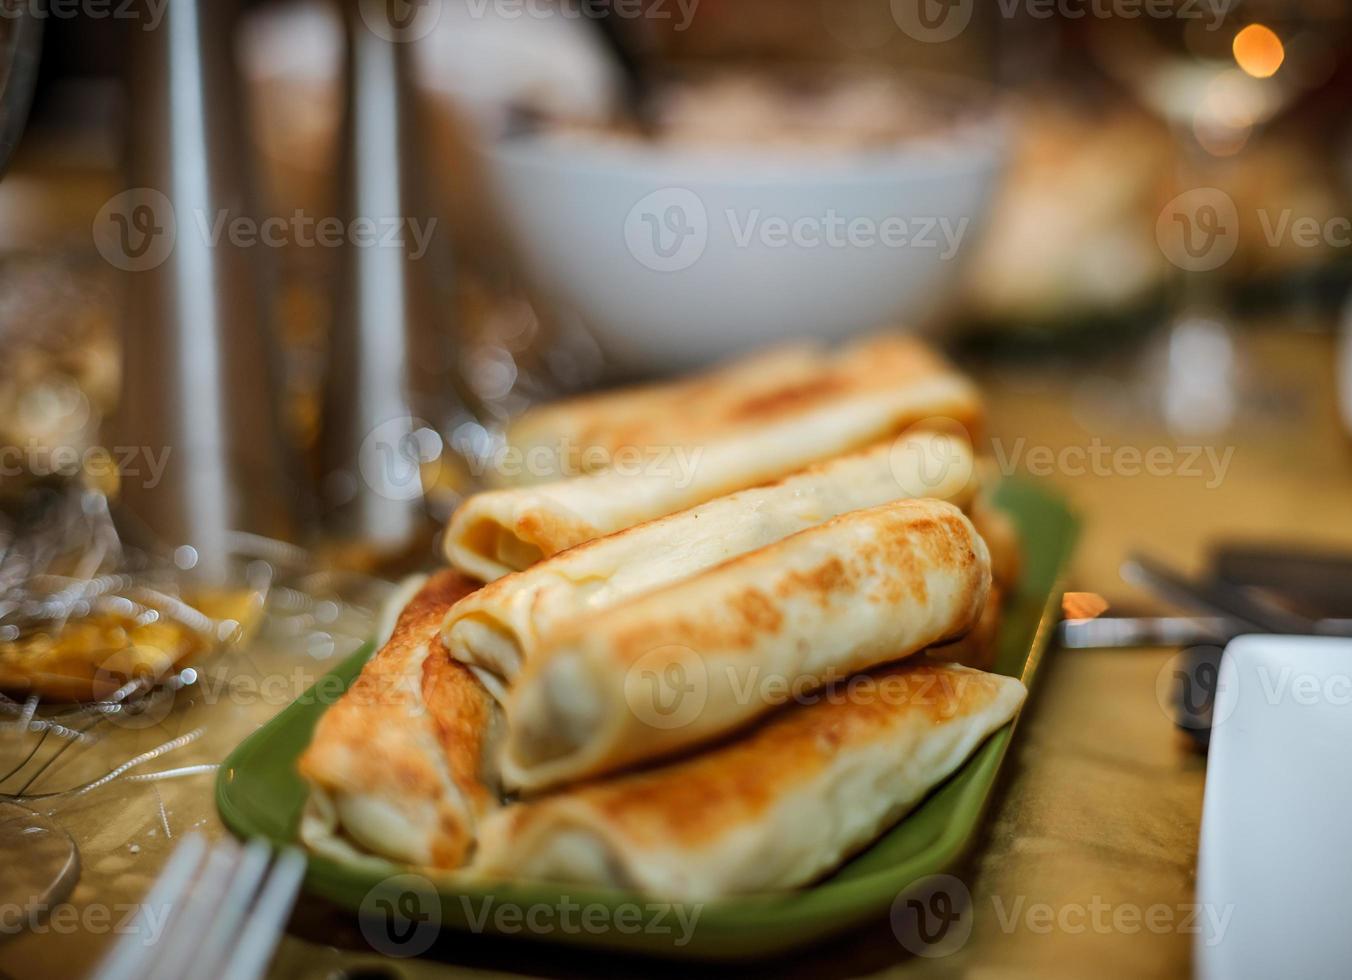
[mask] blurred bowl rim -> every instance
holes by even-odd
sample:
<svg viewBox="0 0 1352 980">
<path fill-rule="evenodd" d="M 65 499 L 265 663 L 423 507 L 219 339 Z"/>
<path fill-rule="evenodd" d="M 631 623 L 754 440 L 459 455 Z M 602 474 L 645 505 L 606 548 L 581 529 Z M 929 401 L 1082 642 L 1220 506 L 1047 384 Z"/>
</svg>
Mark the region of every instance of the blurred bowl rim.
<svg viewBox="0 0 1352 980">
<path fill-rule="evenodd" d="M 973 117 L 941 126 L 935 131 L 862 148 L 800 147 L 792 144 L 711 146 L 658 143 L 604 131 L 570 131 L 566 136 L 551 132 L 547 123 L 521 131 L 504 133 L 480 143 L 480 153 L 492 161 L 544 171 L 601 176 L 651 176 L 674 180 L 695 180 L 732 186 L 798 182 L 825 183 L 893 183 L 925 177 L 966 174 L 992 169 L 1009 150 L 1012 123 L 1010 110 L 993 85 L 957 76 L 916 72 L 900 77 L 908 83 L 951 91 L 966 89 L 963 96 L 972 109 Z"/>
</svg>

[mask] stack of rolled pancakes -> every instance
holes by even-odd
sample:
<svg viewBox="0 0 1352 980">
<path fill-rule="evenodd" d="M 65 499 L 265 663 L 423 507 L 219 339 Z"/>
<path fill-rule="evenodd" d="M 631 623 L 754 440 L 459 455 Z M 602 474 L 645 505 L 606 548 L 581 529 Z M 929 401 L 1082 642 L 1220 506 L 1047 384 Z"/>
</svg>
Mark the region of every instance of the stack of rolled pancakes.
<svg viewBox="0 0 1352 980">
<path fill-rule="evenodd" d="M 510 431 L 512 483 L 471 496 L 457 510 L 444 536 L 450 567 L 416 584 L 386 642 L 347 692 L 322 718 L 299 767 L 313 788 L 301 835 L 314 850 L 350 861 L 382 859 L 460 874 L 605 885 L 673 898 L 699 899 L 796 887 L 828 873 L 898 820 L 1016 713 L 1026 693 L 1018 680 L 972 668 L 991 660 L 1000 604 L 1018 571 L 1017 543 L 1007 519 L 992 508 L 972 447 L 983 421 L 975 387 L 916 340 L 885 334 L 834 351 L 805 346 L 763 352 L 694 378 L 576 399 L 528 412 Z"/>
</svg>

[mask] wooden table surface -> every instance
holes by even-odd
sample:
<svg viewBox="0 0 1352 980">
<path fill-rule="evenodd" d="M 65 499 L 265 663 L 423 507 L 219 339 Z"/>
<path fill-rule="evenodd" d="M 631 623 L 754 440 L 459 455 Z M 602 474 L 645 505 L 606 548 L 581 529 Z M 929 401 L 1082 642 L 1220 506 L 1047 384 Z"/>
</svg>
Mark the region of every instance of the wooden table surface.
<svg viewBox="0 0 1352 980">
<path fill-rule="evenodd" d="M 1211 927 L 1193 906 L 1196 846 L 1206 766 L 1175 733 L 1155 691 L 1174 650 L 1051 651 L 1024 716 L 983 839 L 955 875 L 971 893 L 971 935 L 954 953 L 938 959 L 912 956 L 884 922 L 782 961 L 698 969 L 711 976 L 997 976 L 1186 975 L 1196 928 Z M 1007 368 L 978 370 L 991 401 L 992 436 L 1009 470 L 1032 473 L 1063 489 L 1081 513 L 1084 528 L 1069 584 L 1133 606 L 1149 601 L 1121 583 L 1117 569 L 1128 550 L 1143 549 L 1190 569 L 1201 564 L 1208 543 L 1227 536 L 1270 537 L 1352 548 L 1352 445 L 1338 427 L 1334 408 L 1332 338 L 1297 326 L 1240 333 L 1240 413 L 1229 431 L 1207 438 L 1169 433 L 1136 395 L 1131 370 Z M 347 915 L 306 899 L 298 910 L 271 972 L 275 976 L 321 978 L 361 968 L 404 977 L 501 976 L 690 975 L 686 965 L 609 960 L 577 951 L 454 934 L 443 937 L 426 958 L 396 961 L 371 954 Z M 63 815 L 81 842 L 86 870 L 75 903 L 133 900 L 150 884 L 170 844 L 163 837 L 193 829 L 224 834 L 212 808 L 209 778 L 167 783 L 115 808 L 92 801 Z M 0 944 L 0 966 L 15 977 L 82 975 L 96 963 L 114 936 L 80 927 L 70 933 L 20 934 Z M 186 763 L 217 757 L 282 704 L 235 705 Z M 1171 464 L 1146 474 L 1123 449 L 1172 451 Z M 1229 462 L 1194 474 L 1186 459 L 1201 444 Z M 1110 462 L 1096 469 L 1081 461 L 1094 453 Z"/>
</svg>

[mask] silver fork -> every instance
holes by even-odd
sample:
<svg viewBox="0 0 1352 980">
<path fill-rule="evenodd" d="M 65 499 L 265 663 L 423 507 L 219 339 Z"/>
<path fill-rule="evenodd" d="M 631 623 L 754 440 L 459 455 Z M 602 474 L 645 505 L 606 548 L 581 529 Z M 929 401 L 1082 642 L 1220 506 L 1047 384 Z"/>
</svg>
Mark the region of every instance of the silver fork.
<svg viewBox="0 0 1352 980">
<path fill-rule="evenodd" d="M 254 980 L 263 974 L 281 935 L 305 871 L 304 853 L 291 847 L 281 851 L 274 862 L 271 847 L 259 839 L 242 846 L 230 838 L 211 845 L 199 834 L 191 834 L 179 844 L 135 916 L 128 930 L 94 976 L 99 980 L 220 980 Z"/>
</svg>

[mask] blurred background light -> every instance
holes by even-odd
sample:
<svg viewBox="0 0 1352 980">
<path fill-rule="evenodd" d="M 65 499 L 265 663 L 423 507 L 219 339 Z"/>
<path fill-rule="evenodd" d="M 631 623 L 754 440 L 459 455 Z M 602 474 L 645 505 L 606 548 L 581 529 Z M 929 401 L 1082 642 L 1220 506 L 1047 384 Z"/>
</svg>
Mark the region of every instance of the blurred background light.
<svg viewBox="0 0 1352 980">
<path fill-rule="evenodd" d="M 1255 78 L 1268 78 L 1275 74 L 1283 62 L 1285 54 L 1282 42 L 1270 28 L 1261 24 L 1250 24 L 1236 34 L 1232 45 L 1235 59 L 1240 68 Z"/>
</svg>

